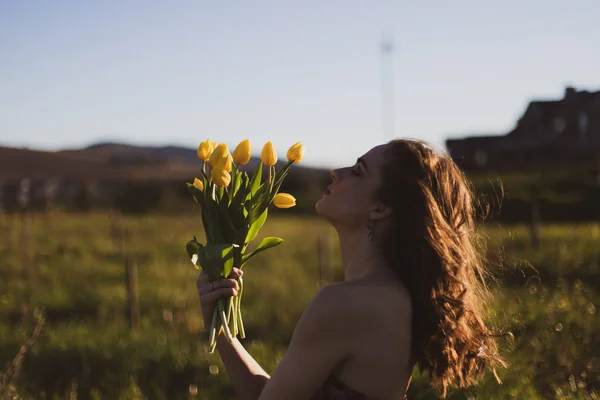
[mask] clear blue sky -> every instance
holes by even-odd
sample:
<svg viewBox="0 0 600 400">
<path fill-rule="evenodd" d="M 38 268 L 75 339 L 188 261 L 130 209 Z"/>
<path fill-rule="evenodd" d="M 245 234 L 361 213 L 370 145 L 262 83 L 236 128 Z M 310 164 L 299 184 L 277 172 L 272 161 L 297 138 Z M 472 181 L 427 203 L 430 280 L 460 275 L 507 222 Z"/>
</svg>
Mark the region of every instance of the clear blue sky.
<svg viewBox="0 0 600 400">
<path fill-rule="evenodd" d="M 395 136 L 422 138 L 441 148 L 446 138 L 482 133 L 503 133 L 511 129 L 530 98 L 561 98 L 567 83 L 580 89 L 597 90 L 600 86 L 600 0 L 446 1 L 156 1 L 144 0 L 118 1 L 6 0 L 0 2 L 0 144 L 53 150 L 83 146 L 105 139 L 152 145 L 174 144 L 194 147 L 207 137 L 233 145 L 248 136 L 259 151 L 265 140 L 273 140 L 283 156 L 286 148 L 297 140 L 306 143 L 306 163 L 329 167 L 352 162 L 371 147 L 388 139 L 382 128 L 382 33 L 391 32 L 395 49 L 384 65 L 393 67 Z"/>
</svg>

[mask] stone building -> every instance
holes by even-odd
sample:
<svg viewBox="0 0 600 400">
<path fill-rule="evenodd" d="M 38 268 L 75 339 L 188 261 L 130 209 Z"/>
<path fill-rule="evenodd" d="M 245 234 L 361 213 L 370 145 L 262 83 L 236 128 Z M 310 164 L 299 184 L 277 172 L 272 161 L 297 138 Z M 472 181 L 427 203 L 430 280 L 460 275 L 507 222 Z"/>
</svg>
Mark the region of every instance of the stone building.
<svg viewBox="0 0 600 400">
<path fill-rule="evenodd" d="M 567 87 L 563 98 L 558 100 L 532 100 L 513 130 L 503 136 L 479 136 L 447 140 L 446 145 L 448 152 L 458 165 L 465 170 L 503 170 L 515 168 L 527 168 L 560 163 L 567 163 L 582 159 L 596 160 L 600 155 L 600 92 L 578 91 L 571 87 Z"/>
</svg>

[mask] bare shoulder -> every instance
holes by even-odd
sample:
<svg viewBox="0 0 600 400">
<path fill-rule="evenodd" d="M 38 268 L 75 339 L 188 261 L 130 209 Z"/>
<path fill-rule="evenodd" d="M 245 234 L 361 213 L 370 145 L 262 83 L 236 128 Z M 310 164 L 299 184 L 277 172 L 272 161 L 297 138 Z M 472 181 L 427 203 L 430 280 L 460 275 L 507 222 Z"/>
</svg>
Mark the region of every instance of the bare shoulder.
<svg viewBox="0 0 600 400">
<path fill-rule="evenodd" d="M 375 323 L 380 324 L 383 319 L 387 319 L 391 316 L 396 320 L 410 321 L 412 314 L 412 308 L 410 296 L 403 286 L 394 282 L 377 282 L 373 283 L 353 282 L 339 282 L 324 287 L 318 292 L 306 311 L 328 321 L 333 321 L 340 326 L 351 327 L 355 330 L 357 326 L 368 326 L 364 324 Z"/>
<path fill-rule="evenodd" d="M 325 322 L 337 319 L 343 316 L 343 314 L 349 310 L 347 290 L 342 286 L 338 284 L 330 284 L 320 289 L 313 298 L 304 313 L 303 317 L 314 319 L 325 320 Z"/>
<path fill-rule="evenodd" d="M 352 324 L 352 317 L 356 315 L 356 311 L 355 303 L 352 299 L 351 292 L 343 284 L 337 283 L 328 285 L 320 289 L 313 298 L 302 315 L 297 328 L 310 326 L 324 333 L 338 335 L 336 334 L 347 332 L 347 328 Z"/>
<path fill-rule="evenodd" d="M 319 290 L 308 307 L 321 314 L 335 313 L 337 315 L 342 315 L 349 312 L 353 313 L 359 310 L 355 308 L 361 306 L 361 302 L 357 295 L 356 288 L 346 282 L 338 282 L 326 286 Z"/>
<path fill-rule="evenodd" d="M 326 353 L 334 353 L 339 362 L 349 356 L 352 342 L 351 338 L 348 334 L 351 322 L 348 317 L 350 308 L 344 301 L 345 297 L 338 286 L 326 286 L 318 291 L 302 314 L 294 330 L 291 343 L 293 348 L 314 349 L 319 348 L 318 353 L 322 355 Z"/>
</svg>

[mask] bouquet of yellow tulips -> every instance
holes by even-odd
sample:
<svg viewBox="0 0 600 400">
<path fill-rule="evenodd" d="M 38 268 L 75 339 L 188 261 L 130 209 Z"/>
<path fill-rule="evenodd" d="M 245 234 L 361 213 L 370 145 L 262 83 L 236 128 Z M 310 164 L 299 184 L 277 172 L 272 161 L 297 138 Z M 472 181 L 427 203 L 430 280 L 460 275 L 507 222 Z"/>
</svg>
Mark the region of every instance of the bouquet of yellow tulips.
<svg viewBox="0 0 600 400">
<path fill-rule="evenodd" d="M 273 145 L 269 140 L 262 149 L 260 163 L 251 177 L 238 167 L 250 161 L 252 153 L 249 140 L 244 140 L 237 146 L 232 155 L 224 142 L 218 145 L 208 139 L 199 145 L 198 156 L 202 161 L 201 178 L 195 178 L 193 184 L 187 183 L 187 187 L 195 200 L 200 205 L 202 221 L 206 237 L 206 244 L 200 244 L 195 237 L 186 244 L 187 253 L 197 270 L 201 268 L 213 280 L 227 278 L 234 267 L 242 269 L 247 261 L 259 253 L 280 244 L 284 239 L 277 237 L 266 237 L 252 250 L 248 252 L 248 245 L 257 235 L 267 218 L 269 206 L 272 204 L 279 208 L 291 208 L 297 203 L 292 195 L 278 192 L 292 164 L 300 162 L 303 158 L 304 146 L 299 142 L 290 147 L 287 153 L 288 161 L 276 171 L 277 154 Z M 241 338 L 245 337 L 241 308 L 244 283 L 240 276 L 238 296 L 219 301 L 213 314 L 209 338 L 209 352 L 213 354 L 216 344 L 216 337 L 222 328 L 229 342 L 239 334 Z M 268 175 L 263 179 L 263 167 L 267 168 Z"/>
</svg>

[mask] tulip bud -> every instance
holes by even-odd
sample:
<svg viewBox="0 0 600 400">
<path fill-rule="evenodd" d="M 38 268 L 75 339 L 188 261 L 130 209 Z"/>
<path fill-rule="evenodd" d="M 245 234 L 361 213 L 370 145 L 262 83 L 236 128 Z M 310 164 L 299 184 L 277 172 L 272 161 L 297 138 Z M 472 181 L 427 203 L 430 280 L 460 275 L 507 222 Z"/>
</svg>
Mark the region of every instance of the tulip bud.
<svg viewBox="0 0 600 400">
<path fill-rule="evenodd" d="M 214 149 L 210 157 L 206 162 L 209 165 L 213 167 L 217 166 L 219 163 L 224 161 L 226 160 L 221 160 L 222 158 L 226 158 L 228 152 L 228 147 L 226 143 L 221 143 Z"/>
<path fill-rule="evenodd" d="M 285 193 L 280 193 L 276 194 L 273 200 L 273 204 L 278 208 L 282 208 L 283 209 L 294 207 L 296 204 L 296 200 L 292 195 Z"/>
<path fill-rule="evenodd" d="M 273 145 L 269 140 L 263 147 L 261 154 L 261 159 L 264 165 L 269 166 L 274 166 L 277 162 L 277 154 Z"/>
<path fill-rule="evenodd" d="M 210 156 L 213 151 L 212 145 L 209 139 L 205 140 L 207 141 L 202 142 L 199 146 L 197 154 L 199 159 L 206 161 Z"/>
<path fill-rule="evenodd" d="M 232 155 L 231 155 L 228 150 L 225 156 L 226 157 L 222 157 L 217 160 L 217 162 L 214 167 L 217 168 L 223 169 L 228 172 L 230 173 L 232 170 L 232 161 L 233 163 Z"/>
<path fill-rule="evenodd" d="M 238 144 L 234 151 L 233 155 L 233 159 L 237 164 L 242 165 L 246 164 L 250 161 L 251 155 L 251 147 L 250 143 L 248 139 L 246 139 Z"/>
<path fill-rule="evenodd" d="M 211 175 L 213 180 L 217 186 L 222 187 L 227 187 L 231 181 L 231 175 L 225 170 L 221 168 L 213 168 L 211 172 Z"/>
<path fill-rule="evenodd" d="M 202 191 L 204 189 L 203 182 L 197 178 L 195 178 L 193 184 L 193 186 L 197 188 L 198 190 Z"/>
<path fill-rule="evenodd" d="M 287 157 L 288 161 L 294 161 L 294 163 L 298 163 L 303 160 L 304 150 L 304 146 L 299 142 L 296 143 L 290 147 L 287 153 Z"/>
</svg>

